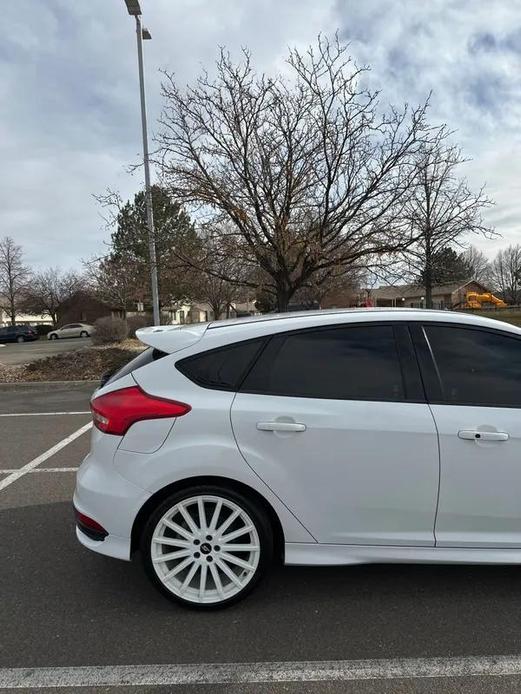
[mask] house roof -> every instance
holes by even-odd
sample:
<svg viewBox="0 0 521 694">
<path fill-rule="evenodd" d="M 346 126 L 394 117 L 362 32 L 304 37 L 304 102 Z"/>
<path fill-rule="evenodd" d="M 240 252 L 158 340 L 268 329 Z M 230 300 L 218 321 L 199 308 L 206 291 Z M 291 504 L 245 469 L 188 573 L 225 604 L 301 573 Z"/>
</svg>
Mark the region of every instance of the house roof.
<svg viewBox="0 0 521 694">
<path fill-rule="evenodd" d="M 376 288 L 371 291 L 371 296 L 375 298 L 390 299 L 416 297 L 421 296 L 425 294 L 425 287 L 417 284 L 409 284 L 405 285 L 392 285 Z M 444 296 L 463 289 L 471 283 L 479 285 L 483 290 L 487 290 L 487 287 L 478 281 L 471 279 L 464 282 L 456 282 L 433 285 L 432 290 L 432 296 Z"/>
</svg>

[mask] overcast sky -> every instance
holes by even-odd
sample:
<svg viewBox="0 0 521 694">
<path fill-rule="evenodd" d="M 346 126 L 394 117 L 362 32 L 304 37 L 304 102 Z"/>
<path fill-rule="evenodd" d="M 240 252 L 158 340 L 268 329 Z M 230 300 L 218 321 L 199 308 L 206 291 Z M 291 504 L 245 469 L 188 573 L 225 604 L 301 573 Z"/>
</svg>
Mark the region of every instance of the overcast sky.
<svg viewBox="0 0 521 694">
<path fill-rule="evenodd" d="M 161 108 L 159 68 L 174 70 L 180 83 L 191 82 L 203 65 L 211 65 L 221 44 L 236 54 L 242 45 L 250 47 L 259 69 L 276 72 L 289 45 L 303 46 L 314 41 L 319 31 L 331 35 L 337 30 L 358 62 L 372 65 L 371 83 L 382 89 L 384 100 L 418 103 L 432 90 L 431 120 L 445 122 L 458 131 L 457 138 L 472 161 L 464 171 L 474 187 L 486 182 L 487 191 L 497 204 L 486 216 L 503 238 L 475 243 L 491 256 L 500 246 L 519 242 L 521 207 L 521 3 L 517 0 L 314 0 L 141 0 L 144 22 L 154 39 L 145 43 L 148 108 L 152 135 Z M 2 170 L 0 193 L 0 236 L 11 235 L 25 249 L 27 261 L 34 266 L 78 267 L 81 259 L 100 252 L 108 236 L 92 196 L 110 186 L 130 197 L 142 184 L 142 173 L 128 174 L 128 165 L 139 161 L 141 144 L 134 21 L 127 14 L 123 0 L 2 0 L 2 39 L 0 43 L 0 151 Z"/>
</svg>

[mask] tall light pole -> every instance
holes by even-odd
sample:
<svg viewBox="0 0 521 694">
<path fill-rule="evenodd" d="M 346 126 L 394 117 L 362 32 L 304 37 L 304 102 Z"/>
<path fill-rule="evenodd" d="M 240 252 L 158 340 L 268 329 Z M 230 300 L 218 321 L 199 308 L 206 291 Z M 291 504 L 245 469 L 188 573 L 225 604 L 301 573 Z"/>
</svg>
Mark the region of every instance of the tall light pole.
<svg viewBox="0 0 521 694">
<path fill-rule="evenodd" d="M 158 287 L 157 265 L 153 211 L 152 194 L 150 180 L 150 166 L 148 144 L 147 124 L 145 94 L 142 40 L 152 39 L 149 30 L 141 26 L 141 9 L 138 0 L 125 0 L 126 7 L 130 15 L 135 17 L 136 27 L 138 61 L 140 92 L 143 149 L 145 180 L 145 191 L 148 237 L 151 287 L 154 325 L 160 325 L 160 319 Z"/>
</svg>

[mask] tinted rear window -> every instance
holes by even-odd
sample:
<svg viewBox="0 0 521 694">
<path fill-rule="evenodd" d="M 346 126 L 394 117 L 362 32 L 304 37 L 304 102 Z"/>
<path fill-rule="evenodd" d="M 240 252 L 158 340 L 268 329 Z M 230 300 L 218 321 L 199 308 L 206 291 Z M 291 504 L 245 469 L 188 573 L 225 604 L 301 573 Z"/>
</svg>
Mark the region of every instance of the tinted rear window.
<svg viewBox="0 0 521 694">
<path fill-rule="evenodd" d="M 102 379 L 102 386 L 120 379 L 138 369 L 146 365 L 167 355 L 168 354 L 154 348 L 147 348 L 114 373 L 107 379 Z"/>
<path fill-rule="evenodd" d="M 404 390 L 400 363 L 392 325 L 345 327 L 302 331 L 295 333 L 273 337 L 242 385 L 241 391 L 255 393 L 297 397 L 356 400 L 395 401 L 404 400 Z"/>
<path fill-rule="evenodd" d="M 191 380 L 202 387 L 226 390 L 237 390 L 242 380 L 265 342 L 264 338 L 237 343 L 205 352 L 180 360 L 176 365 L 177 369 Z"/>
</svg>

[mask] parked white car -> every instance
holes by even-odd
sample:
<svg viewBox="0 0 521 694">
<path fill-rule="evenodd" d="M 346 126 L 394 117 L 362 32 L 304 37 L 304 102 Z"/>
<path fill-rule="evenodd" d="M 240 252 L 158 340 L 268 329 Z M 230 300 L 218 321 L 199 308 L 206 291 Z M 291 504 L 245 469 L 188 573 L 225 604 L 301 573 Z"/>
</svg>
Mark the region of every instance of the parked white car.
<svg viewBox="0 0 521 694">
<path fill-rule="evenodd" d="M 63 326 L 48 333 L 47 338 L 51 340 L 80 337 L 83 338 L 90 337 L 95 329 L 93 325 L 82 323 L 71 323 Z"/>
<path fill-rule="evenodd" d="M 279 315 L 195 325 L 154 327 L 138 331 L 138 338 L 150 346 L 95 393 L 91 404 L 94 422 L 91 450 L 79 470 L 74 500 L 79 542 L 100 553 L 126 560 L 139 548 L 149 577 L 166 596 L 197 608 L 229 604 L 250 592 L 276 555 L 288 564 L 331 565 L 388 562 L 521 563 L 521 329 L 504 323 L 461 313 L 394 309 L 368 309 Z"/>
</svg>

